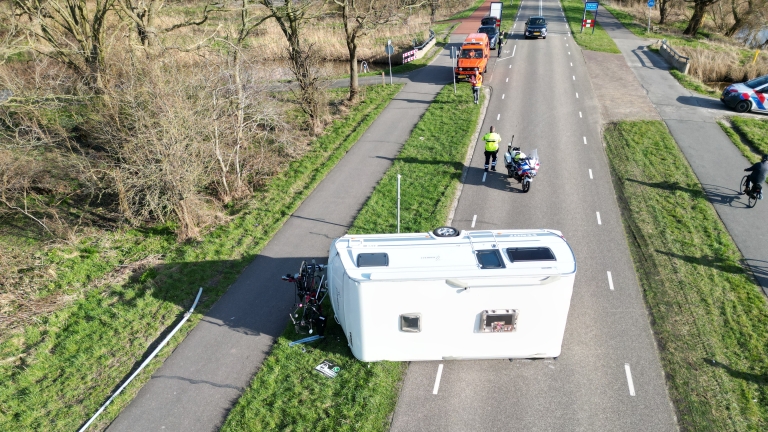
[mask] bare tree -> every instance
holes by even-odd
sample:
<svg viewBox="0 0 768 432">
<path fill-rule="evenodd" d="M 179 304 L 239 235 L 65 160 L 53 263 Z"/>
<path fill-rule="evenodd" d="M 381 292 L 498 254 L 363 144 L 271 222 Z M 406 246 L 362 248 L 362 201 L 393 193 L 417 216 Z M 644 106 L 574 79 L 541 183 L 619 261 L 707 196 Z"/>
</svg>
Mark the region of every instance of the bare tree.
<svg viewBox="0 0 768 432">
<path fill-rule="evenodd" d="M 659 0 L 658 4 L 660 16 L 659 24 L 665 24 L 669 13 L 676 0 Z"/>
<path fill-rule="evenodd" d="M 322 14 L 324 3 L 313 0 L 259 0 L 257 1 L 268 9 L 271 17 L 275 19 L 289 45 L 288 49 L 289 67 L 295 77 L 298 86 L 297 99 L 302 110 L 307 114 L 311 130 L 316 134 L 320 133 L 324 127 L 326 104 L 317 66 L 319 62 L 318 55 L 313 48 L 302 43 L 302 35 L 303 29 L 307 22 L 316 18 Z"/>
<path fill-rule="evenodd" d="M 211 13 L 219 10 L 214 3 L 206 3 L 200 18 L 191 19 L 163 28 L 158 28 L 158 23 L 159 13 L 165 4 L 165 0 L 116 0 L 115 3 L 118 9 L 129 19 L 134 23 L 141 44 L 145 47 L 149 47 L 157 45 L 159 36 L 183 27 L 203 25 L 208 19 Z"/>
<path fill-rule="evenodd" d="M 690 36 L 695 36 L 702 24 L 706 16 L 707 8 L 719 2 L 721 0 L 684 0 L 688 3 L 693 3 L 693 13 L 686 28 L 683 33 Z"/>
<path fill-rule="evenodd" d="M 345 31 L 346 44 L 348 49 L 350 78 L 349 91 L 349 100 L 354 101 L 357 97 L 359 90 L 357 67 L 357 60 L 358 38 L 367 34 L 378 26 L 397 20 L 399 16 L 396 3 L 389 0 L 333 0 L 335 4 L 339 6 Z"/>
<path fill-rule="evenodd" d="M 39 52 L 61 61 L 85 79 L 86 83 L 94 89 L 103 89 L 102 75 L 105 69 L 106 31 L 106 20 L 115 0 L 12 0 L 15 7 L 17 16 L 26 18 L 30 29 L 38 38 L 47 42 L 51 50 L 35 47 Z"/>
</svg>

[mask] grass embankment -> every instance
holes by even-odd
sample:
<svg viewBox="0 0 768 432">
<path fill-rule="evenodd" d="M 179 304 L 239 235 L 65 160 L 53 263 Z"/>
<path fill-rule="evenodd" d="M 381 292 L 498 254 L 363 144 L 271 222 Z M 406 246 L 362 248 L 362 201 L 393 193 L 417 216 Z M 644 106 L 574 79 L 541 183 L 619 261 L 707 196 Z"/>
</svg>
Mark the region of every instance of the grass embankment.
<svg viewBox="0 0 768 432">
<path fill-rule="evenodd" d="M 245 393 L 230 414 L 221 431 L 228 432 L 282 430 L 383 431 L 388 429 L 406 364 L 398 362 L 363 363 L 351 355 L 341 328 L 329 317 L 326 338 L 304 347 L 305 353 L 300 346 L 289 347 L 287 343 L 305 336 L 296 335 L 291 324 L 278 339 L 271 353 Z M 459 182 L 468 145 L 477 124 L 480 105 L 473 104 L 470 87 L 461 83 L 455 96 L 451 85 L 444 87 L 417 125 L 402 150 L 357 217 L 350 233 L 380 233 L 395 232 L 395 189 L 397 173 L 402 175 L 401 214 L 403 232 L 425 231 L 444 224 L 454 192 Z M 325 359 L 340 365 L 341 372 L 335 379 L 329 379 L 312 370 Z"/>
<path fill-rule="evenodd" d="M 450 17 L 446 20 L 459 20 L 469 18 L 472 14 L 476 10 L 486 1 L 484 0 L 476 0 L 469 8 Z"/>
<path fill-rule="evenodd" d="M 768 154 L 768 120 L 761 120 L 734 116 L 730 118 L 730 126 L 721 121 L 718 123 L 734 144 L 751 163 L 755 163 L 761 160 L 761 155 Z"/>
<path fill-rule="evenodd" d="M 592 28 L 584 28 L 583 33 L 581 28 L 584 11 L 584 2 L 580 0 L 561 0 L 563 10 L 567 19 L 568 24 L 574 39 L 578 45 L 587 50 L 611 53 L 619 53 L 621 52 L 612 39 L 599 23 L 599 11 L 598 14 L 598 23 L 594 29 L 594 34 Z M 593 12 L 587 12 L 587 19 L 592 19 Z"/>
<path fill-rule="evenodd" d="M 367 87 L 365 100 L 351 109 L 346 117 L 333 123 L 312 145 L 312 149 L 269 183 L 253 200 L 253 204 L 229 223 L 216 229 L 198 242 L 177 245 L 172 230 L 144 233 L 147 239 L 137 239 L 133 253 L 165 255 L 161 265 L 153 266 L 125 282 L 90 291 L 71 305 L 8 337 L 0 344 L 0 431 L 54 430 L 75 430 L 83 424 L 142 360 L 149 344 L 178 319 L 183 310 L 189 307 L 199 286 L 204 286 L 203 296 L 195 314 L 162 352 L 110 407 L 100 418 L 95 426 L 102 427 L 114 419 L 209 307 L 218 299 L 291 214 L 359 138 L 402 86 Z M 90 281 L 99 278 L 113 266 L 112 257 L 101 256 L 93 247 L 79 246 L 72 250 L 74 256 L 58 253 L 63 264 L 57 268 L 59 285 L 76 279 Z"/>
<path fill-rule="evenodd" d="M 682 73 L 675 69 L 670 69 L 670 74 L 677 79 L 680 84 L 685 88 L 703 95 L 719 99 L 721 92 L 688 75 Z"/>
<path fill-rule="evenodd" d="M 662 121 L 636 121 L 618 123 L 607 128 L 605 134 L 606 148 L 637 273 L 651 314 L 671 397 L 676 407 L 682 430 L 721 431 L 763 431 L 768 429 L 768 309 L 764 296 L 740 263 L 742 256 L 706 197 L 699 183 Z"/>
</svg>

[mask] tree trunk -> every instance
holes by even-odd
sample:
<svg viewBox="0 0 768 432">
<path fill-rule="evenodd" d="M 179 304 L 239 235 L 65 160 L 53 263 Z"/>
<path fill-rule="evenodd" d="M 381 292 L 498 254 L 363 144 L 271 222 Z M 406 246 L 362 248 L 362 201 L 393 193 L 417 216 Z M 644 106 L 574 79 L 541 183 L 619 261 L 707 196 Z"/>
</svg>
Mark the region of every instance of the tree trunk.
<svg viewBox="0 0 768 432">
<path fill-rule="evenodd" d="M 659 7 L 660 17 L 659 24 L 661 25 L 665 24 L 669 9 L 669 7 L 668 2 L 671 0 L 661 0 L 659 3 Z"/>
<path fill-rule="evenodd" d="M 686 28 L 683 33 L 686 35 L 695 37 L 698 31 L 702 24 L 706 14 L 706 9 L 709 5 L 702 2 L 696 2 L 694 8 L 694 12 Z"/>
<path fill-rule="evenodd" d="M 359 93 L 359 85 L 357 65 L 357 58 L 356 53 L 357 47 L 356 40 L 352 40 L 347 42 L 348 49 L 350 58 L 349 62 L 350 74 L 349 101 L 351 102 L 356 100 Z"/>
</svg>

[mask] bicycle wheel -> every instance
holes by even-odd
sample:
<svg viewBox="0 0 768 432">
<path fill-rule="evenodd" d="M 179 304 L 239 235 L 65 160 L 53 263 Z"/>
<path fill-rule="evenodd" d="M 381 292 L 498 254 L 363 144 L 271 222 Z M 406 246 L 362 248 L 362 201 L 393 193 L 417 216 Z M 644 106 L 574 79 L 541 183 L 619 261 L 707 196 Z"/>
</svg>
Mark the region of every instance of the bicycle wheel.
<svg viewBox="0 0 768 432">
<path fill-rule="evenodd" d="M 739 193 L 745 192 L 744 191 L 747 178 L 748 180 L 748 175 L 745 175 L 741 180 L 739 188 Z"/>
<path fill-rule="evenodd" d="M 753 208 L 756 204 L 758 199 L 757 198 L 757 194 L 753 193 L 750 192 L 748 195 L 748 206 L 749 208 Z"/>
</svg>

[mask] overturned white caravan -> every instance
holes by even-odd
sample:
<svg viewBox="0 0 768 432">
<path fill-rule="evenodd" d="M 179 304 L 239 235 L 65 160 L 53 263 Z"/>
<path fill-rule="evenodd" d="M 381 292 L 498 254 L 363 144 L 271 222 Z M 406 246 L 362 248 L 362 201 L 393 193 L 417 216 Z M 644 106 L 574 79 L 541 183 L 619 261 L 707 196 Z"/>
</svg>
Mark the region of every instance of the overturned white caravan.
<svg viewBox="0 0 768 432">
<path fill-rule="evenodd" d="M 328 290 L 337 320 L 343 329 L 353 355 L 361 361 L 398 361 L 462 359 L 525 358 L 556 357 L 560 355 L 576 270 L 575 255 L 559 231 L 550 230 L 460 231 L 445 226 L 430 233 L 371 235 L 347 235 L 331 242 L 327 272 Z"/>
</svg>

